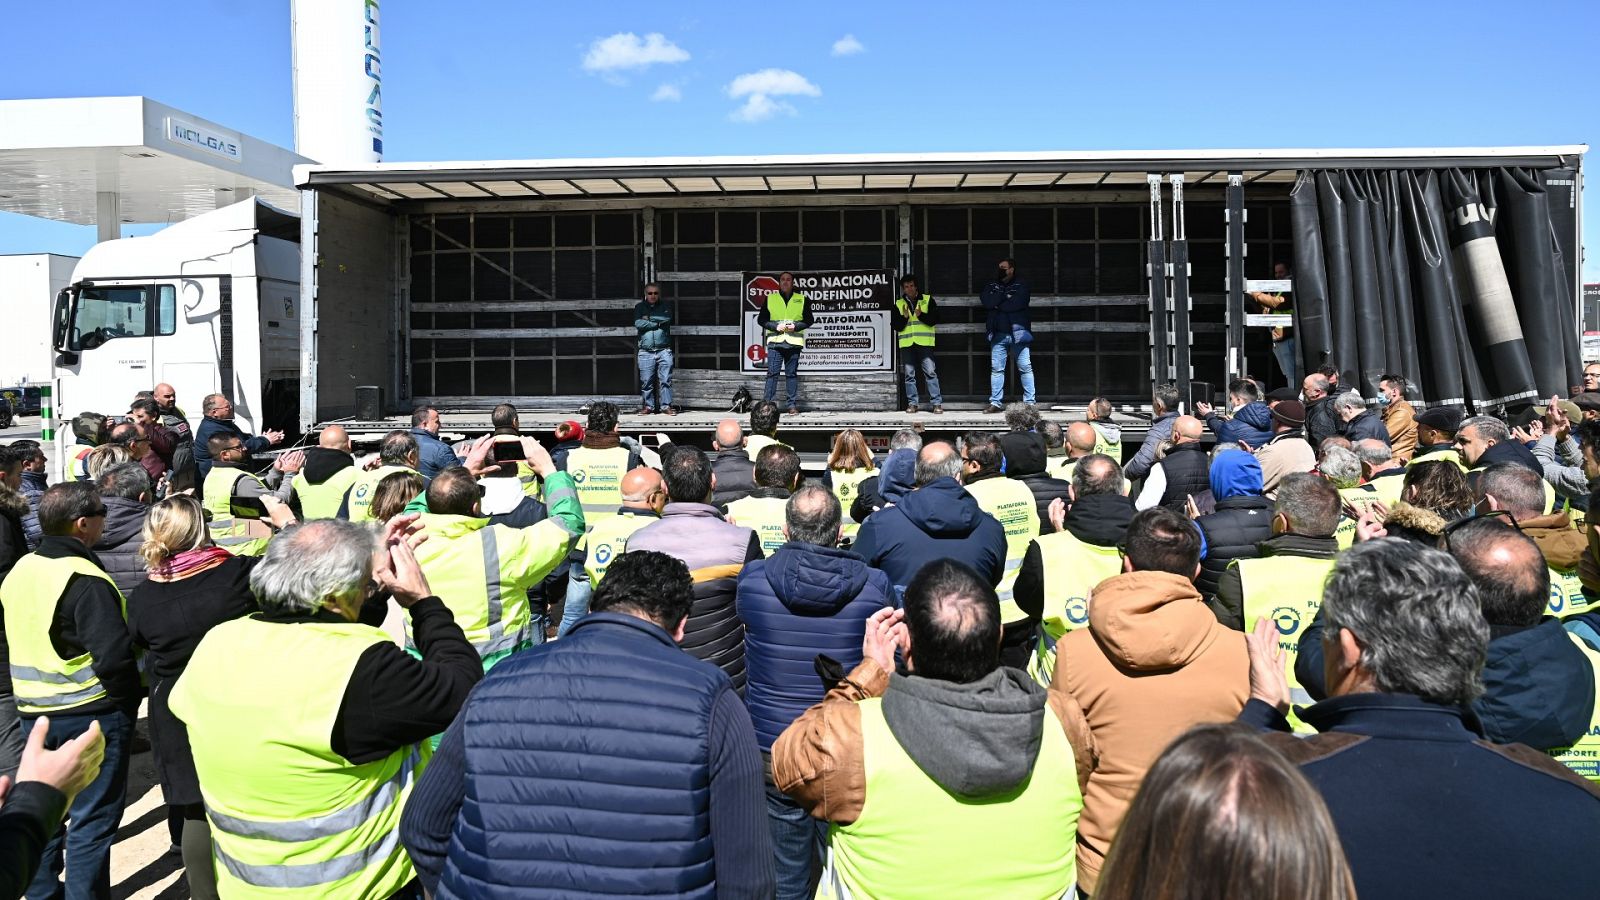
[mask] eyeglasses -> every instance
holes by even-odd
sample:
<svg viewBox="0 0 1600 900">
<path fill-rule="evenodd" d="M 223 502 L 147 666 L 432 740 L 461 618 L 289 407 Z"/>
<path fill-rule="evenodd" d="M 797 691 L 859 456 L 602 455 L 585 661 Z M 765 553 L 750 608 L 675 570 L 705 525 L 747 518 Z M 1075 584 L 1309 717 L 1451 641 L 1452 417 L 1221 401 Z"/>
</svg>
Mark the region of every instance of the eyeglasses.
<svg viewBox="0 0 1600 900">
<path fill-rule="evenodd" d="M 104 517 L 108 515 L 108 509 L 102 505 L 86 514 L 84 518 Z"/>
<path fill-rule="evenodd" d="M 1451 534 L 1472 523 L 1490 520 L 1500 520 L 1500 527 L 1509 527 L 1520 534 L 1524 531 L 1509 510 L 1492 510 L 1484 513 L 1467 516 L 1449 524 L 1444 528 L 1441 534 L 1446 550 L 1450 551 Z"/>
<path fill-rule="evenodd" d="M 657 296 L 661 295 L 659 291 L 646 291 L 645 294 L 647 296 Z"/>
</svg>

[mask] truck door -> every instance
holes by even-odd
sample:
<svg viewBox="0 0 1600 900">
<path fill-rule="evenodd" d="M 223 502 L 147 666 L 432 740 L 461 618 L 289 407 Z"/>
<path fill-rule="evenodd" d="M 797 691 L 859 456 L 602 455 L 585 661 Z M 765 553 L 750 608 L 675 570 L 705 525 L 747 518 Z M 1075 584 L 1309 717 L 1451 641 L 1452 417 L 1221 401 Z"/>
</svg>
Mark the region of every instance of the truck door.
<svg viewBox="0 0 1600 900">
<path fill-rule="evenodd" d="M 176 292 L 174 286 L 149 283 L 111 284 L 97 283 L 80 287 L 67 319 L 59 348 L 65 352 L 57 373 L 62 381 L 60 407 L 65 415 L 83 411 L 123 414 L 137 391 L 153 388 L 152 354 L 155 335 L 173 333 L 176 317 Z"/>
</svg>

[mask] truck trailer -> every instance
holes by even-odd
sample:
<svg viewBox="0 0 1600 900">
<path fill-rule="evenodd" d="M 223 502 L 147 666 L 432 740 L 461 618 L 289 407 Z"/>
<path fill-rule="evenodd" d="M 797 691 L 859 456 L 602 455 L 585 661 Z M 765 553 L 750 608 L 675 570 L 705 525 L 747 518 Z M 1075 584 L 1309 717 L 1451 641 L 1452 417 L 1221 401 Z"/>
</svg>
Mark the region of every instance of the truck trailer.
<svg viewBox="0 0 1600 900">
<path fill-rule="evenodd" d="M 990 356 L 979 292 L 1000 258 L 1012 258 L 1032 291 L 1034 368 L 1041 405 L 1070 411 L 1101 395 L 1129 414 L 1148 410 L 1153 385 L 1174 382 L 1185 399 L 1216 399 L 1230 377 L 1245 372 L 1275 387 L 1328 363 L 1371 398 L 1385 373 L 1407 377 L 1416 403 L 1498 408 L 1569 390 L 1579 374 L 1582 145 L 1502 148 L 828 155 L 411 163 L 295 167 L 300 196 L 297 278 L 276 269 L 261 284 L 298 286 L 298 304 L 234 293 L 231 336 L 224 338 L 222 302 L 189 285 L 196 269 L 112 277 L 91 250 L 74 279 L 97 288 L 130 280 L 153 285 L 149 361 L 122 362 L 121 339 L 85 348 L 81 284 L 58 334 L 62 379 L 144 365 L 154 381 L 164 371 L 160 284 L 178 291 L 195 358 L 187 383 L 169 379 L 192 405 L 205 383 L 232 395 L 245 427 L 309 432 L 332 420 L 368 436 L 399 426 L 418 403 L 439 407 L 450 432 L 486 433 L 490 407 L 515 403 L 528 430 L 569 418 L 595 398 L 638 407 L 633 310 L 645 282 L 658 282 L 676 308 L 674 393 L 689 415 L 628 421 L 628 427 L 703 434 L 741 384 L 759 398 L 762 378 L 747 362 L 760 352 L 743 328 L 748 275 L 783 271 L 912 271 L 943 308 L 936 349 L 947 415 L 903 414 L 897 370 L 806 376 L 801 416 L 785 423 L 786 434 L 860 427 L 879 439 L 913 421 L 940 432 L 998 425 L 977 412 L 989 396 Z M 1288 372 L 1272 357 L 1273 326 L 1286 324 L 1298 350 Z M 1290 313 L 1269 315 L 1248 301 L 1254 290 L 1288 295 Z M 283 240 L 284 216 L 253 207 L 276 232 L 254 250 Z M 63 383 L 61 411 L 110 406 L 80 405 Z M 114 357 L 93 371 L 92 354 Z"/>
</svg>

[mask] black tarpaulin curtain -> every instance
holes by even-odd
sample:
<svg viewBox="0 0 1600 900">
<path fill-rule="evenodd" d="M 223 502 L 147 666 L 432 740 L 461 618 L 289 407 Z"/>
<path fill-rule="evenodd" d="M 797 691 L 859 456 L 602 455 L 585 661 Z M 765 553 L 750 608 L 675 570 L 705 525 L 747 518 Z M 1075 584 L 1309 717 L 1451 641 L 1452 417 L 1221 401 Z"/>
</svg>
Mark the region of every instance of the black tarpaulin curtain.
<svg viewBox="0 0 1600 900">
<path fill-rule="evenodd" d="M 1431 170 L 1302 170 L 1290 196 L 1294 238 L 1294 313 L 1299 352 L 1308 372 L 1330 361 L 1366 397 L 1377 397 L 1379 379 L 1388 372 L 1403 375 L 1415 386 L 1418 398 L 1429 404 L 1466 404 L 1478 410 L 1567 393 L 1581 369 L 1573 290 L 1551 222 L 1548 198 L 1538 171 L 1517 168 L 1449 169 Z"/>
</svg>

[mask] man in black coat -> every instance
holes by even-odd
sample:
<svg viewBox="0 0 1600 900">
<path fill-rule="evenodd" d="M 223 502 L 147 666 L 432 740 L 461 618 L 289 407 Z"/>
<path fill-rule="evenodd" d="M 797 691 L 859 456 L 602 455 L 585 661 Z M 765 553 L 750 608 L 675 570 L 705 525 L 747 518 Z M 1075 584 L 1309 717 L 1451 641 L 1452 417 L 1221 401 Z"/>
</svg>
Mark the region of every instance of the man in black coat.
<svg viewBox="0 0 1600 900">
<path fill-rule="evenodd" d="M 1419 897 L 1487 898 L 1567 896 L 1593 880 L 1592 859 L 1549 837 L 1553 835 L 1590 835 L 1600 830 L 1600 790 L 1539 751 L 1520 744 L 1496 744 L 1484 739 L 1477 718 L 1466 708 L 1480 690 L 1491 631 L 1483 617 L 1477 585 L 1447 553 L 1391 539 L 1362 542 L 1341 556 L 1324 591 L 1329 699 L 1299 710 L 1300 718 L 1320 733 L 1300 739 L 1288 734 L 1289 690 L 1276 626 L 1264 617 L 1249 637 L 1251 696 L 1239 720 L 1273 731 L 1268 740 L 1296 764 L 1324 797 L 1362 900 L 1414 900 Z M 1418 828 L 1417 810 L 1427 810 L 1427 827 Z"/>
<path fill-rule="evenodd" d="M 1377 440 L 1389 445 L 1391 440 L 1387 427 L 1378 415 L 1366 408 L 1366 402 L 1356 393 L 1351 391 L 1335 395 L 1329 401 L 1335 414 L 1342 421 L 1341 433 L 1353 444 L 1366 439 Z"/>
<path fill-rule="evenodd" d="M 728 503 L 748 496 L 756 490 L 753 461 L 745 448 L 745 440 L 742 427 L 737 419 L 727 418 L 718 423 L 711 458 L 715 484 L 712 504 L 723 508 Z"/>
<path fill-rule="evenodd" d="M 1320 448 L 1321 442 L 1327 438 L 1341 434 L 1341 422 L 1334 410 L 1330 395 L 1330 384 L 1327 378 L 1319 374 L 1306 376 L 1303 382 L 1303 392 L 1305 408 L 1305 429 L 1307 442 L 1314 448 Z"/>
<path fill-rule="evenodd" d="M 1054 529 L 1049 524 L 1049 506 L 1054 499 L 1061 499 L 1065 503 L 1071 503 L 1069 482 L 1053 477 L 1046 472 L 1047 456 L 1042 436 L 1033 432 L 1010 432 L 1001 436 L 1005 475 L 1026 485 L 1033 494 L 1041 526 L 1041 533 L 1051 533 Z"/>
</svg>

